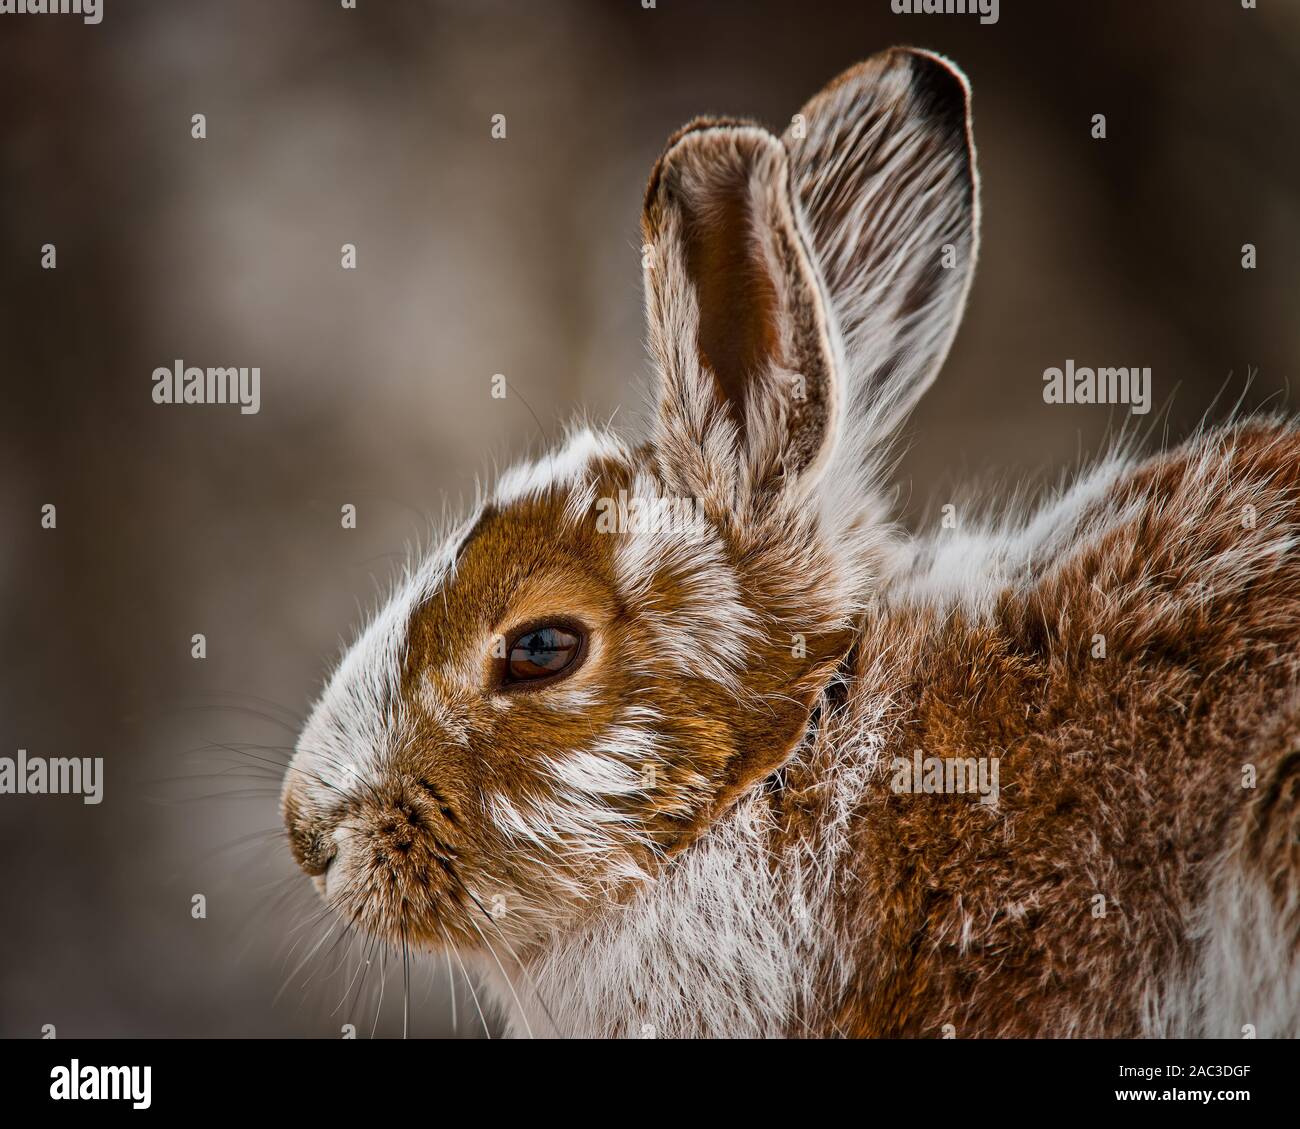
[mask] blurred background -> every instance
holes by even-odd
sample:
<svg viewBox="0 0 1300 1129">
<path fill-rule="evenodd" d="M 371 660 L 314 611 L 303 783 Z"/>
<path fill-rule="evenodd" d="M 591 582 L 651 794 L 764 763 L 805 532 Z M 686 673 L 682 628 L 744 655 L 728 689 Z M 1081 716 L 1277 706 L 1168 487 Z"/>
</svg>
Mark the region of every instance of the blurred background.
<svg viewBox="0 0 1300 1129">
<path fill-rule="evenodd" d="M 326 946 L 299 968 L 330 928 L 276 833 L 279 768 L 329 665 L 430 520 L 473 496 L 475 475 L 538 444 L 576 408 L 631 424 L 644 405 L 638 218 L 643 181 L 669 132 L 700 112 L 756 117 L 777 129 L 838 70 L 886 46 L 908 42 L 949 53 L 972 79 L 984 206 L 983 252 L 965 322 L 943 375 L 911 422 L 899 479 L 902 514 L 917 524 L 953 490 L 986 480 L 996 501 L 1015 482 L 1054 484 L 1128 416 L 1124 408 L 1044 405 L 1041 371 L 1066 360 L 1153 368 L 1153 446 L 1236 401 L 1282 408 L 1300 356 L 1296 259 L 1300 250 L 1300 2 L 1223 0 L 1002 0 L 1000 17 L 893 15 L 888 0 L 687 3 L 362 0 L 350 11 L 335 0 L 108 0 L 99 26 L 71 17 L 0 15 L 0 755 L 105 757 L 105 800 L 0 795 L 0 1034 L 37 1037 L 48 1023 L 62 1035 L 336 1035 L 345 1021 L 380 1034 L 401 1033 L 400 970 L 372 968 L 357 988 L 359 953 Z M 262 411 L 154 405 L 151 372 L 180 359 L 195 366 L 260 366 Z M 453 1032 L 446 966 L 433 959 L 415 971 L 412 1032 Z M 458 1033 L 483 1033 L 463 984 L 456 995 Z M 506 373 L 513 394 L 491 399 L 491 374 Z M 339 269 L 342 244 L 356 244 L 358 270 Z M 39 528 L 43 504 L 57 504 L 57 530 Z M 357 529 L 340 528 L 340 505 L 357 505 Z M 1258 245 L 1258 269 L 1240 269 L 1245 242 Z M 57 245 L 57 270 L 40 269 L 44 243 Z M 1094 113 L 1107 115 L 1108 139 L 1090 138 Z M 207 115 L 207 140 L 190 137 L 194 113 Z M 193 634 L 207 635 L 207 659 L 191 659 Z M 493 114 L 505 114 L 507 138 L 491 139 Z M 207 918 L 191 917 L 193 895 L 206 896 Z"/>
</svg>

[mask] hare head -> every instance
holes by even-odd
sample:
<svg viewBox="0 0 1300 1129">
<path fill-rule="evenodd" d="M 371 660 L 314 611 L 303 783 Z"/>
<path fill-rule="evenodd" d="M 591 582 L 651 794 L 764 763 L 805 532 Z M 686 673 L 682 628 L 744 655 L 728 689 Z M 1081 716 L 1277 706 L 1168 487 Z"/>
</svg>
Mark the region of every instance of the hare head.
<svg viewBox="0 0 1300 1129">
<path fill-rule="evenodd" d="M 657 383 L 656 407 L 644 438 L 634 443 L 585 427 L 541 461 L 512 469 L 440 549 L 414 567 L 342 660 L 303 731 L 282 791 L 293 855 L 340 914 L 383 939 L 469 950 L 499 936 L 520 954 L 639 892 L 743 796 L 778 771 L 808 727 L 810 710 L 853 644 L 853 618 L 869 599 L 885 533 L 877 486 L 891 431 L 933 378 L 956 331 L 976 252 L 977 205 L 966 80 L 949 62 L 926 52 L 895 49 L 846 72 L 804 107 L 782 138 L 746 121 L 696 120 L 673 136 L 650 176 L 643 212 L 648 347 Z"/>
</svg>

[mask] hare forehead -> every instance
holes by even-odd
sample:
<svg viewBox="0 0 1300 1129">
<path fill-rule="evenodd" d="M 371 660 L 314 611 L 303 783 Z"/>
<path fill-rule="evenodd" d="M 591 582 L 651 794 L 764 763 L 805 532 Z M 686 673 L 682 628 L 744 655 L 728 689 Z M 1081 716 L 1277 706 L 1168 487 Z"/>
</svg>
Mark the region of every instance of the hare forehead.
<svg viewBox="0 0 1300 1129">
<path fill-rule="evenodd" d="M 724 538 L 708 516 L 703 499 L 671 493 L 646 458 L 609 433 L 585 429 L 574 434 L 564 447 L 540 460 L 512 468 L 502 476 L 493 499 L 502 507 L 555 491 L 566 491 L 562 524 L 546 533 L 563 537 L 565 527 L 595 532 L 595 557 L 608 564 L 612 592 L 624 609 L 653 628 L 658 641 L 673 657 L 680 673 L 700 673 L 728 683 L 734 682 L 735 636 L 754 630 L 756 616 L 747 604 Z"/>
<path fill-rule="evenodd" d="M 499 477 L 493 495 L 496 503 L 501 506 L 548 491 L 584 485 L 590 481 L 596 468 L 603 464 L 631 465 L 631 453 L 621 439 L 610 431 L 584 427 L 572 433 L 562 445 L 538 459 L 515 464 Z"/>
</svg>

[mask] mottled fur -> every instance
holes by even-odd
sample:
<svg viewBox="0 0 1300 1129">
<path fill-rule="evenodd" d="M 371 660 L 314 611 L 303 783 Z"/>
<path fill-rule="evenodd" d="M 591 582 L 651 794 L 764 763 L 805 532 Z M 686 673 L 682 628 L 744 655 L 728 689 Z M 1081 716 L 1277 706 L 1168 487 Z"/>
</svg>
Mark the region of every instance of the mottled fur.
<svg viewBox="0 0 1300 1129">
<path fill-rule="evenodd" d="M 648 343 L 658 382 L 657 414 L 641 445 L 583 428 L 552 456 L 509 472 L 442 550 L 416 567 L 340 665 L 303 734 L 283 794 L 293 853 L 343 916 L 388 941 L 452 950 L 479 973 L 515 1034 L 800 1036 L 1300 1034 L 1300 699 L 1295 642 L 1300 634 L 1300 437 L 1287 420 L 1237 420 L 1147 461 L 1115 454 L 1040 508 L 912 540 L 888 524 L 883 473 L 893 429 L 935 375 L 956 330 L 978 247 L 978 199 L 965 78 L 948 62 L 925 52 L 893 50 L 852 69 L 810 102 L 782 140 L 751 123 L 699 120 L 675 134 L 652 174 L 645 203 Z M 502 635 L 558 615 L 583 626 L 586 651 L 570 676 L 530 691 L 501 688 L 492 651 Z M 894 762 L 918 751 L 937 758 L 999 758 L 999 801 L 893 790 Z M 601 531 L 593 510 L 620 493 L 653 504 L 698 499 L 704 523 Z"/>
</svg>

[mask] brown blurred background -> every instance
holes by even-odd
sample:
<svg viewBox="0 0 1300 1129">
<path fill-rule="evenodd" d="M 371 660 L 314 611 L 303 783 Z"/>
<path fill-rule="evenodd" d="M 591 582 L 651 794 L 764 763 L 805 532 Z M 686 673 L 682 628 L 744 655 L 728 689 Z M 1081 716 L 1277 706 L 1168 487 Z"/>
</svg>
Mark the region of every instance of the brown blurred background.
<svg viewBox="0 0 1300 1129">
<path fill-rule="evenodd" d="M 1300 2 L 1222 0 L 1004 0 L 995 26 L 968 16 L 895 16 L 888 1 L 689 3 L 681 0 L 544 3 L 297 0 L 106 0 L 102 25 L 49 16 L 0 16 L 0 516 L 6 536 L 0 559 L 0 755 L 105 757 L 105 800 L 96 808 L 71 797 L 0 796 L 0 1033 L 79 1035 L 337 1035 L 342 1022 L 400 1032 L 400 974 L 379 1007 L 376 970 L 354 1005 L 342 949 L 293 970 L 328 927 L 276 836 L 277 769 L 327 668 L 405 551 L 496 457 L 518 454 L 577 407 L 631 422 L 643 405 L 638 210 L 644 177 L 668 133 L 699 112 L 755 116 L 779 130 L 807 96 L 847 65 L 895 42 L 946 51 L 971 75 L 983 186 L 983 253 L 964 327 L 943 376 L 912 421 L 899 484 L 910 521 L 969 480 L 1053 482 L 1099 445 L 1125 409 L 1043 404 L 1041 371 L 1064 361 L 1152 366 L 1154 444 L 1226 409 L 1258 367 L 1246 402 L 1282 407 L 1300 356 L 1296 284 L 1300 244 Z M 262 368 L 262 409 L 155 406 L 150 373 L 175 361 Z M 445 968 L 437 960 L 418 967 L 412 998 L 416 1034 L 451 1030 Z M 359 270 L 340 270 L 341 244 L 357 244 Z M 1259 246 L 1258 270 L 1239 267 L 1244 242 Z M 342 503 L 358 505 L 358 529 L 340 529 Z M 1109 139 L 1090 139 L 1092 114 L 1107 114 Z M 39 528 L 44 503 L 58 505 L 58 530 Z M 207 634 L 208 659 L 190 659 L 193 633 Z M 57 270 L 39 269 L 45 242 L 57 244 Z M 192 114 L 207 114 L 207 140 L 191 139 Z M 460 1031 L 477 1027 L 462 986 Z M 489 398 L 498 371 L 518 395 Z M 495 113 L 507 115 L 506 141 L 488 134 Z M 207 896 L 207 919 L 191 918 L 193 894 Z"/>
</svg>

